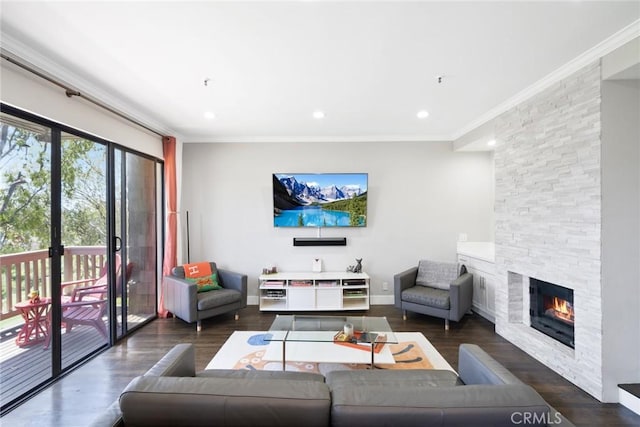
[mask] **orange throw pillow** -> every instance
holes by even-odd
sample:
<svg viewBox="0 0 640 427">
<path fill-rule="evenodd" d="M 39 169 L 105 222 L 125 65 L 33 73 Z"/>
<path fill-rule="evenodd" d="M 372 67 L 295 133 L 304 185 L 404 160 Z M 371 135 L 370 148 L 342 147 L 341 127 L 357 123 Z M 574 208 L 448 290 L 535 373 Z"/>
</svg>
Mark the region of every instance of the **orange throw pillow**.
<svg viewBox="0 0 640 427">
<path fill-rule="evenodd" d="M 217 272 L 212 274 L 211 264 L 207 262 L 199 263 L 186 264 L 183 266 L 185 273 L 185 279 L 190 282 L 196 284 L 198 293 L 213 290 L 222 289 L 218 282 Z"/>
<path fill-rule="evenodd" d="M 184 264 L 185 278 L 196 278 L 206 276 L 208 276 L 212 274 L 211 264 L 208 262 L 202 262 L 198 263 Z"/>
</svg>

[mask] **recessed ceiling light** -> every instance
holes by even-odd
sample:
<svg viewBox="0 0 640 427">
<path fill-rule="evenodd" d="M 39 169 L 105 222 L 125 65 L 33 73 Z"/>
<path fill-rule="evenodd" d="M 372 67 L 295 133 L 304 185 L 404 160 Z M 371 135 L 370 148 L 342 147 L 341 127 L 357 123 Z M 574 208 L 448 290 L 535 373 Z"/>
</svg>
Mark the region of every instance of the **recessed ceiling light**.
<svg viewBox="0 0 640 427">
<path fill-rule="evenodd" d="M 313 118 L 318 119 L 323 119 L 325 117 L 325 113 L 322 111 L 318 110 L 313 112 Z"/>
<path fill-rule="evenodd" d="M 496 145 L 496 140 L 494 139 L 490 140 L 487 143 L 488 146 L 492 146 Z"/>
<path fill-rule="evenodd" d="M 211 120 L 216 118 L 215 113 L 211 112 L 212 111 L 208 111 L 204 113 L 204 116 L 205 118 Z"/>
<path fill-rule="evenodd" d="M 425 110 L 422 110 L 417 113 L 417 117 L 420 119 L 424 119 L 428 117 L 429 116 L 429 112 Z"/>
</svg>

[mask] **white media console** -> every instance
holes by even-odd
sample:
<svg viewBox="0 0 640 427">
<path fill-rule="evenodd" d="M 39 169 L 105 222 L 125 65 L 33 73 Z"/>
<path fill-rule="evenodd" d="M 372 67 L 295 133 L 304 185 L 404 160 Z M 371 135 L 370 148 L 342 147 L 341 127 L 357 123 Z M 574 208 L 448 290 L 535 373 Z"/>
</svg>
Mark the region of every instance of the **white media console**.
<svg viewBox="0 0 640 427">
<path fill-rule="evenodd" d="M 370 277 L 365 273 L 337 272 L 291 272 L 287 273 L 264 274 L 259 276 L 259 305 L 261 311 L 278 311 L 369 310 L 369 293 Z"/>
</svg>

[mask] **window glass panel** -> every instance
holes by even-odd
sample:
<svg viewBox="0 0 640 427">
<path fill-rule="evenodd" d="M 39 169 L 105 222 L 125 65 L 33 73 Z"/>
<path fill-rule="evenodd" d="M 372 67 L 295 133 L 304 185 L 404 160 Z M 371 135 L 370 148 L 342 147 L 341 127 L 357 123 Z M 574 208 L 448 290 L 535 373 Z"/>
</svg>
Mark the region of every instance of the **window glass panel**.
<svg viewBox="0 0 640 427">
<path fill-rule="evenodd" d="M 130 263 L 131 275 L 127 283 L 128 298 L 127 317 L 127 329 L 129 330 L 138 324 L 156 315 L 156 268 L 157 264 L 156 195 L 156 165 L 154 161 L 132 153 L 126 153 L 126 213 L 126 237 L 128 258 Z"/>
<path fill-rule="evenodd" d="M 0 270 L 1 306 L 0 329 L 0 375 L 2 383 L 0 398 L 2 409 L 52 376 L 51 350 L 50 341 L 51 332 L 47 322 L 50 309 L 51 284 L 48 251 L 50 245 L 51 201 L 51 130 L 40 125 L 2 113 L 0 117 Z M 37 291 L 40 302 L 30 303 L 31 291 Z"/>
<path fill-rule="evenodd" d="M 62 267 L 62 358 L 62 369 L 82 359 L 92 352 L 108 343 L 108 306 L 107 231 L 106 175 L 107 155 L 107 146 L 63 132 L 61 136 L 62 149 L 61 166 L 62 188 L 61 208 L 62 230 L 62 241 L 65 248 Z"/>
</svg>

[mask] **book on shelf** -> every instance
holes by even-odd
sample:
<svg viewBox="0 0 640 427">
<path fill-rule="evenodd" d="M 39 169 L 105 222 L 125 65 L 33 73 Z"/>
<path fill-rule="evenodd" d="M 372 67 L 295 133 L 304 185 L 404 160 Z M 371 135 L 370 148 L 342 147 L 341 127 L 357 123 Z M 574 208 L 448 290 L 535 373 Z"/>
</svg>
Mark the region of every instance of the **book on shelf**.
<svg viewBox="0 0 640 427">
<path fill-rule="evenodd" d="M 353 335 L 349 335 L 340 330 L 334 337 L 334 344 L 342 345 L 366 351 L 371 351 L 371 346 L 374 345 L 374 353 L 379 353 L 385 345 L 387 339 L 386 335 L 373 332 L 354 331 Z"/>
<path fill-rule="evenodd" d="M 271 287 L 284 286 L 285 282 L 282 280 L 270 280 L 262 283 L 262 287 L 263 286 Z"/>
<path fill-rule="evenodd" d="M 366 281 L 363 279 L 347 279 L 343 280 L 343 285 L 346 286 L 361 286 L 366 285 Z"/>
<path fill-rule="evenodd" d="M 286 293 L 283 291 L 267 291 L 265 294 L 266 297 L 273 298 L 282 298 L 286 297 Z"/>
<path fill-rule="evenodd" d="M 314 284 L 310 281 L 302 280 L 293 280 L 288 284 L 291 286 L 311 286 Z"/>
</svg>

